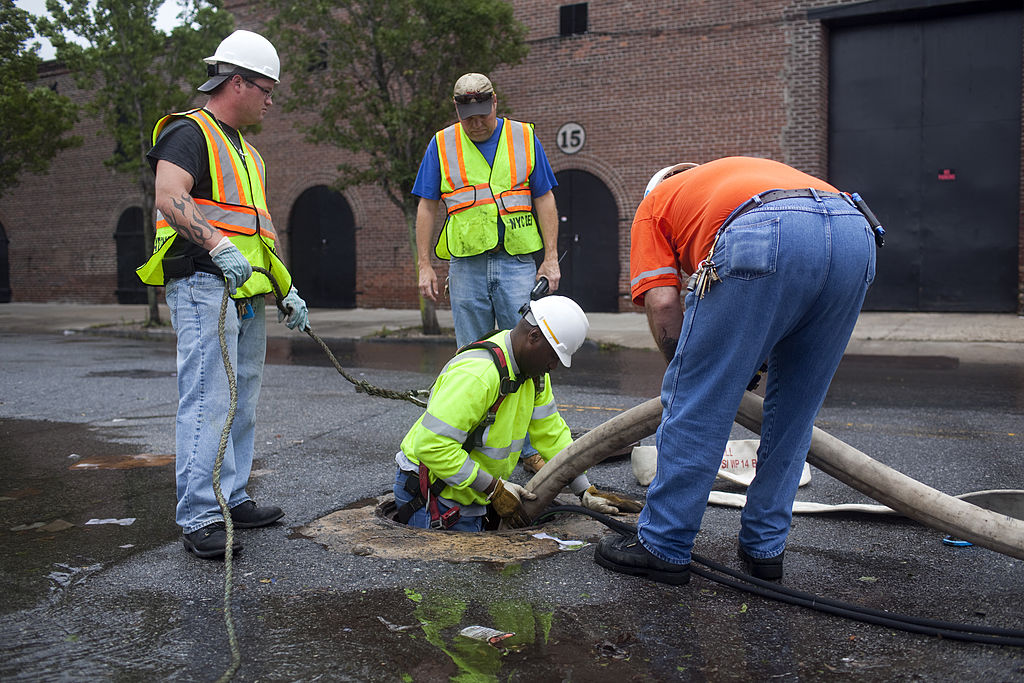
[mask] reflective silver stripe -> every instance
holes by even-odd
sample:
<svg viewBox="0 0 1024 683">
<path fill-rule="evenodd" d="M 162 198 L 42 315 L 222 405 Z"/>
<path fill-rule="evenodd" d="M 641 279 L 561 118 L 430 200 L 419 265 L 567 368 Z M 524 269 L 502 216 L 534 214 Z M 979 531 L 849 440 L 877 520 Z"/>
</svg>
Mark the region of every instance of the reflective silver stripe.
<svg viewBox="0 0 1024 683">
<path fill-rule="evenodd" d="M 647 270 L 631 280 L 631 286 L 635 285 L 644 279 L 657 276 L 670 274 L 675 275 L 678 279 L 679 275 L 679 271 L 675 268 L 669 267 L 664 267 L 648 271 Z"/>
<path fill-rule="evenodd" d="M 492 460 L 503 460 L 507 458 L 513 450 L 512 446 L 502 447 L 477 446 L 473 449 Z M 520 442 L 520 449 L 521 447 L 521 440 Z"/>
<path fill-rule="evenodd" d="M 443 421 L 427 412 L 424 415 L 421 423 L 424 428 L 433 433 L 439 436 L 450 438 L 461 444 L 466 440 L 468 433 L 453 426 Z"/>
<path fill-rule="evenodd" d="M 527 124 L 519 122 L 514 122 L 509 127 L 508 134 L 512 142 L 512 149 L 515 159 L 510 159 L 511 181 L 511 188 L 521 187 L 528 179 L 530 170 L 529 158 L 530 154 L 526 144 L 526 134 Z M 509 123 L 508 118 L 505 123 Z"/>
<path fill-rule="evenodd" d="M 443 153 L 441 163 L 445 165 L 441 170 L 451 181 L 453 189 L 465 187 L 468 183 L 459 165 L 459 148 L 461 125 L 455 124 L 444 129 L 440 134 L 439 146 L 443 142 Z"/>
<path fill-rule="evenodd" d="M 442 369 L 439 375 L 444 374 L 452 364 L 458 361 L 475 358 L 484 359 L 490 362 L 492 359 L 490 352 L 485 349 L 471 349 L 456 355 L 448 361 Z"/>
<path fill-rule="evenodd" d="M 452 487 L 457 487 L 465 483 L 472 475 L 476 464 L 472 459 L 467 456 L 459 471 L 452 475 L 444 478 L 445 483 Z"/>
<path fill-rule="evenodd" d="M 554 402 L 552 401 L 539 406 L 535 406 L 531 418 L 533 420 L 538 420 L 557 414 L 557 408 Z"/>
</svg>

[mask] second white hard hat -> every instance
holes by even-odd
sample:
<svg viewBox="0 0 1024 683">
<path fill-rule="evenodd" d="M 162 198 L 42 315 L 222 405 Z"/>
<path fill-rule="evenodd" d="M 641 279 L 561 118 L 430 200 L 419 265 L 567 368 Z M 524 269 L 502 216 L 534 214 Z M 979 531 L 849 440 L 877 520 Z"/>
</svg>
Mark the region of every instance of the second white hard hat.
<svg viewBox="0 0 1024 683">
<path fill-rule="evenodd" d="M 197 89 L 202 92 L 211 91 L 236 72 L 238 67 L 278 82 L 280 78 L 280 60 L 276 50 L 271 42 L 259 34 L 245 30 L 236 30 L 220 43 L 214 55 L 203 59 L 208 65 L 209 80 Z"/>
<path fill-rule="evenodd" d="M 577 303 L 568 297 L 553 295 L 530 302 L 529 309 L 525 316 L 528 323 L 538 326 L 548 342 L 555 351 L 562 364 L 566 367 L 571 367 L 571 356 L 583 345 L 589 330 L 589 321 L 583 311 Z"/>
<path fill-rule="evenodd" d="M 659 184 L 667 178 L 699 165 L 691 162 L 684 162 L 663 168 L 653 175 L 646 187 L 643 196 L 645 197 Z"/>
</svg>

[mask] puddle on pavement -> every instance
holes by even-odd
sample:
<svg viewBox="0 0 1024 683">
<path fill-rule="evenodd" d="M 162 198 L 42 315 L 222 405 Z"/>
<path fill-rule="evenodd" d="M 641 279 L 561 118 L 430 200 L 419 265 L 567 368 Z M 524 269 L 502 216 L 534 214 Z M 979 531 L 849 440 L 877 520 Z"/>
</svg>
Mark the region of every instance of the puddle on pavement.
<svg viewBox="0 0 1024 683">
<path fill-rule="evenodd" d="M 572 370 L 559 369 L 556 373 L 572 374 L 572 385 L 596 388 L 609 392 L 621 391 L 634 395 L 657 395 L 665 369 L 664 361 L 659 353 L 651 350 L 618 348 L 604 349 L 592 344 L 587 344 L 573 356 Z M 428 342 L 408 340 L 348 340 L 324 339 L 325 343 L 343 367 L 405 371 L 436 375 L 456 350 L 453 342 Z M 267 340 L 267 363 L 333 367 L 327 355 L 312 339 L 297 337 L 274 337 Z"/>
<path fill-rule="evenodd" d="M 27 420 L 5 419 L 0 421 L 0 467 L 4 473 L 0 491 L 0 538 L 5 552 L 0 553 L 0 583 L 4 612 L 31 605 L 56 588 L 49 576 L 62 565 L 66 567 L 90 567 L 118 561 L 132 553 L 157 547 L 177 538 L 180 532 L 175 526 L 168 496 L 174 489 L 173 456 L 138 454 L 134 444 L 109 442 L 87 425 Z"/>
<path fill-rule="evenodd" d="M 174 454 L 146 454 L 106 456 L 95 456 L 85 459 L 76 460 L 69 468 L 75 470 L 102 469 L 129 469 L 143 467 L 160 467 L 174 463 L 175 458 Z"/>
<path fill-rule="evenodd" d="M 329 514 L 295 530 L 295 534 L 315 541 L 332 551 L 388 559 L 441 560 L 456 563 L 480 562 L 506 565 L 549 556 L 562 552 L 574 552 L 599 539 L 608 531 L 602 524 L 588 517 L 577 515 L 559 515 L 536 528 L 475 533 L 416 529 L 393 520 L 395 508 L 392 494 L 385 494 Z M 562 505 L 578 504 L 578 499 L 574 498 L 554 501 Z M 626 523 L 635 523 L 636 514 L 620 517 Z M 537 538 L 538 533 L 548 537 Z"/>
</svg>

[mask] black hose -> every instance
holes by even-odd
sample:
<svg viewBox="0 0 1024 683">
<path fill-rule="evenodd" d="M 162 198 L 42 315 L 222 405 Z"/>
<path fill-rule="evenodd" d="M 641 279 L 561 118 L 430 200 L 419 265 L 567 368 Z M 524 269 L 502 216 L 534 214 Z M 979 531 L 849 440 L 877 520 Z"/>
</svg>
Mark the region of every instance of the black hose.
<svg viewBox="0 0 1024 683">
<path fill-rule="evenodd" d="M 763 597 L 805 607 L 837 616 L 915 633 L 969 642 L 1024 647 L 1024 631 L 956 623 L 897 614 L 819 596 L 763 580 L 735 570 L 696 554 L 692 554 L 693 563 L 704 567 L 691 566 L 691 572 L 706 579 Z M 576 513 L 588 515 L 620 534 L 630 536 L 636 533 L 636 526 L 577 505 L 550 506 L 535 519 L 535 523 L 553 515 L 565 513 Z"/>
</svg>

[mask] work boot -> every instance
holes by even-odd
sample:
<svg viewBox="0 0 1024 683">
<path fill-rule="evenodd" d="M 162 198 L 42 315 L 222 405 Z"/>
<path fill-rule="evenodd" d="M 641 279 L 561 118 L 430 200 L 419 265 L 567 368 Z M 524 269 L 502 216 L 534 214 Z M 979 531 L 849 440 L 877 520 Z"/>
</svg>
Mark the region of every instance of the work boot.
<svg viewBox="0 0 1024 683">
<path fill-rule="evenodd" d="M 640 542 L 635 534 L 630 537 L 615 535 L 602 538 L 595 552 L 595 560 L 600 566 L 617 572 L 646 578 L 663 583 L 674 585 L 688 584 L 690 577 L 690 565 L 670 563 L 653 556 Z"/>
<path fill-rule="evenodd" d="M 198 557 L 206 559 L 224 557 L 226 549 L 226 528 L 224 522 L 218 521 L 203 527 L 190 533 L 183 533 L 183 542 L 185 549 L 189 551 Z M 242 549 L 242 545 L 235 539 L 233 545 L 233 553 L 237 553 Z"/>
<path fill-rule="evenodd" d="M 279 507 L 273 506 L 259 508 L 254 501 L 248 500 L 231 509 L 230 513 L 233 524 L 236 528 L 255 528 L 270 525 L 284 516 L 284 512 Z"/>
<path fill-rule="evenodd" d="M 784 552 L 776 556 L 768 558 L 756 558 L 751 556 L 739 546 L 738 551 L 738 557 L 743 563 L 747 572 L 756 578 L 763 580 L 778 580 L 782 578 L 783 574 L 783 562 Z"/>
<path fill-rule="evenodd" d="M 534 473 L 538 472 L 546 463 L 543 457 L 538 452 L 523 458 L 520 461 L 527 471 Z"/>
</svg>

